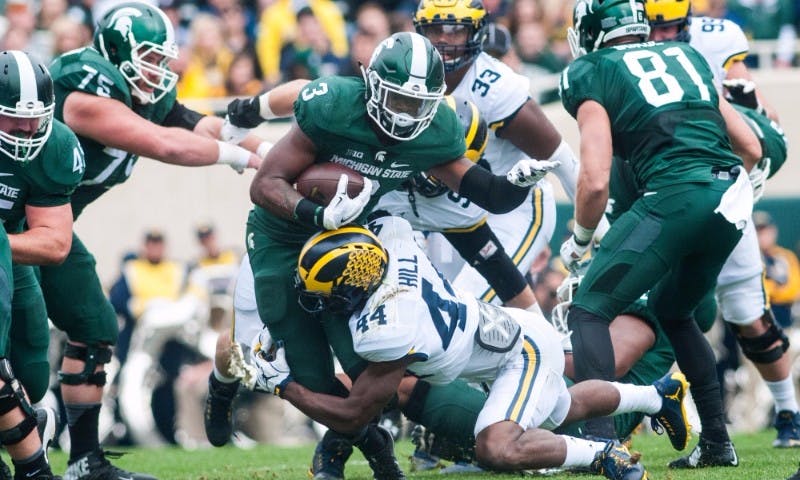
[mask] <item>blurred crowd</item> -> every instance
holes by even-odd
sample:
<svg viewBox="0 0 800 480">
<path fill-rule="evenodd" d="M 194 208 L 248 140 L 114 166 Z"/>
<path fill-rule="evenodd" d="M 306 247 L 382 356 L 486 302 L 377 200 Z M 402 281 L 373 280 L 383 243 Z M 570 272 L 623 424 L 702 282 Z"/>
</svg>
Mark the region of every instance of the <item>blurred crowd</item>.
<svg viewBox="0 0 800 480">
<path fill-rule="evenodd" d="M 394 32 L 413 29 L 411 19 L 417 2 L 406 0 L 157 0 L 157 5 L 165 11 L 175 26 L 182 55 L 171 66 L 181 77 L 178 87 L 179 99 L 196 99 L 253 95 L 284 81 L 300 78 L 312 78 L 332 74 L 360 75 L 359 64 L 368 64 L 369 56 L 379 41 Z M 540 79 L 561 71 L 571 59 L 565 33 L 571 22 L 572 3 L 559 0 L 486 0 L 491 23 L 485 49 L 531 79 Z M 0 3 L 0 36 L 3 50 L 21 49 L 47 65 L 55 56 L 89 43 L 95 20 L 119 0 L 6 0 Z M 693 14 L 728 18 L 738 23 L 752 40 L 773 41 L 767 62 L 756 53 L 746 60 L 751 68 L 766 64 L 779 68 L 797 65 L 796 33 L 800 22 L 800 0 L 693 0 Z M 534 80 L 533 87 L 542 103 L 555 100 L 554 81 L 540 86 Z"/>
</svg>

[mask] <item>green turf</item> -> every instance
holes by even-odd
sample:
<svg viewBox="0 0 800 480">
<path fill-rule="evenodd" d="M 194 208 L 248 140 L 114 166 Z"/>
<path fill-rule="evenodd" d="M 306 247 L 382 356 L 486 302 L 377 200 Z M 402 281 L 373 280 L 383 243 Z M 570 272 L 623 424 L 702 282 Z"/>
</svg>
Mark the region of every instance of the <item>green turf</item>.
<svg viewBox="0 0 800 480">
<path fill-rule="evenodd" d="M 184 479 L 203 480 L 264 479 L 307 479 L 307 468 L 313 449 L 313 445 L 289 448 L 262 446 L 247 450 L 232 447 L 191 451 L 174 448 L 148 449 L 134 449 L 113 463 L 123 468 L 153 474 L 161 480 Z M 796 470 L 800 456 L 800 449 L 775 449 L 770 446 L 775 431 L 767 431 L 757 434 L 733 436 L 741 462 L 738 468 L 721 468 L 684 471 L 667 470 L 666 463 L 679 455 L 670 447 L 668 439 L 651 434 L 645 434 L 634 437 L 633 449 L 642 452 L 642 461 L 650 473 L 650 479 L 677 480 L 783 480 Z M 408 472 L 408 458 L 413 446 L 405 440 L 397 445 L 397 453 L 403 467 L 410 479 L 456 478 L 460 479 L 493 478 L 511 478 L 519 475 L 483 474 L 444 476 L 428 472 Z M 372 478 L 364 458 L 356 452 L 348 463 L 347 476 L 348 480 L 368 480 Z M 66 456 L 60 452 L 50 452 L 55 473 L 64 473 Z M 602 478 L 594 476 L 562 474 L 546 477 L 555 479 Z"/>
</svg>

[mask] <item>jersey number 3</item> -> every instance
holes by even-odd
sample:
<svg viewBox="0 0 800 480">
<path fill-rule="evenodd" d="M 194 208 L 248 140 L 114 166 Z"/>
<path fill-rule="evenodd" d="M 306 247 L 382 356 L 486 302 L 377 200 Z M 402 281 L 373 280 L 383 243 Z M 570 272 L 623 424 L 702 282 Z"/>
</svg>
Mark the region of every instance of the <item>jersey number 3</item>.
<svg viewBox="0 0 800 480">
<path fill-rule="evenodd" d="M 680 67 L 696 86 L 703 101 L 710 101 L 710 93 L 709 89 L 696 69 L 684 52 L 678 47 L 671 47 L 663 50 L 663 54 L 670 62 L 669 67 L 664 57 L 657 52 L 650 50 L 637 50 L 628 52 L 623 56 L 623 60 L 630 73 L 639 79 L 638 86 L 648 103 L 656 107 L 683 100 L 685 92 L 678 79 L 667 71 L 671 65 L 674 69 Z M 650 67 L 645 71 L 645 64 Z"/>
</svg>

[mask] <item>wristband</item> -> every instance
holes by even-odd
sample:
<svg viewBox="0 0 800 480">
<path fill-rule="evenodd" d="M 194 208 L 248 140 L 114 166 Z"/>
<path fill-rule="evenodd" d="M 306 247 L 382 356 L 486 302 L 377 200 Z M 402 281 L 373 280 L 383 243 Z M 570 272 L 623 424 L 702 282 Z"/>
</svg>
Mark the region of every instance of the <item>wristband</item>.
<svg viewBox="0 0 800 480">
<path fill-rule="evenodd" d="M 259 96 L 259 115 L 265 120 L 270 120 L 278 118 L 278 117 L 272 110 L 269 104 L 269 98 L 270 92 L 267 92 Z"/>
<path fill-rule="evenodd" d="M 274 144 L 268 141 L 263 141 L 258 146 L 256 151 L 256 155 L 260 157 L 263 160 L 274 145 Z"/>
<path fill-rule="evenodd" d="M 298 221 L 318 227 L 322 227 L 323 221 L 324 207 L 313 202 L 313 201 L 303 198 L 296 204 L 293 214 L 293 218 Z"/>
<path fill-rule="evenodd" d="M 236 169 L 243 170 L 248 166 L 251 153 L 247 150 L 241 147 L 221 141 L 217 140 L 217 142 L 219 149 L 219 156 L 216 163 L 221 164 L 230 165 Z"/>
<path fill-rule="evenodd" d="M 575 221 L 573 229 L 573 234 L 575 237 L 577 244 L 584 246 L 588 244 L 591 240 L 595 230 L 594 228 L 588 229 L 580 225 Z"/>
</svg>

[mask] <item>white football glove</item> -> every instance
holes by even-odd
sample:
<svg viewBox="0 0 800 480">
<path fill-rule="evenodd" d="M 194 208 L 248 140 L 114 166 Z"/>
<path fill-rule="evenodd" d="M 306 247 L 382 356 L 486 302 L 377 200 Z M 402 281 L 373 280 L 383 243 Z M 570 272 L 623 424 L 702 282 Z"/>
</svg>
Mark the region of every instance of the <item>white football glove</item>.
<svg viewBox="0 0 800 480">
<path fill-rule="evenodd" d="M 533 185 L 540 181 L 547 173 L 560 165 L 560 161 L 555 161 L 528 159 L 523 159 L 516 163 L 506 175 L 508 181 L 513 184 L 522 187 L 528 187 Z"/>
<path fill-rule="evenodd" d="M 765 191 L 766 183 L 768 177 L 771 171 L 771 158 L 765 158 L 750 170 L 749 177 L 753 190 L 753 203 L 755 203 L 761 199 Z"/>
<path fill-rule="evenodd" d="M 251 356 L 252 364 L 256 367 L 257 373 L 253 390 L 269 393 L 280 396 L 287 384 L 293 381 L 288 364 L 285 358 L 285 350 L 281 341 L 273 342 L 266 327 L 254 339 L 251 350 Z"/>
<path fill-rule="evenodd" d="M 350 198 L 347 193 L 348 176 L 345 174 L 341 174 L 337 187 L 337 192 L 328 205 L 323 209 L 323 227 L 327 230 L 333 230 L 352 222 L 359 216 L 369 201 L 372 191 L 372 183 L 368 178 L 364 177 L 364 183 L 362 191 L 354 198 Z"/>
<path fill-rule="evenodd" d="M 231 124 L 229 117 L 226 115 L 220 131 L 220 139 L 225 142 L 238 145 L 250 132 L 249 129 L 237 127 Z"/>
<path fill-rule="evenodd" d="M 578 243 L 574 235 L 570 235 L 569 239 L 564 242 L 560 248 L 560 255 L 565 267 L 570 271 L 576 271 L 582 259 L 588 250 L 591 244 L 591 241 L 583 245 Z"/>
</svg>

